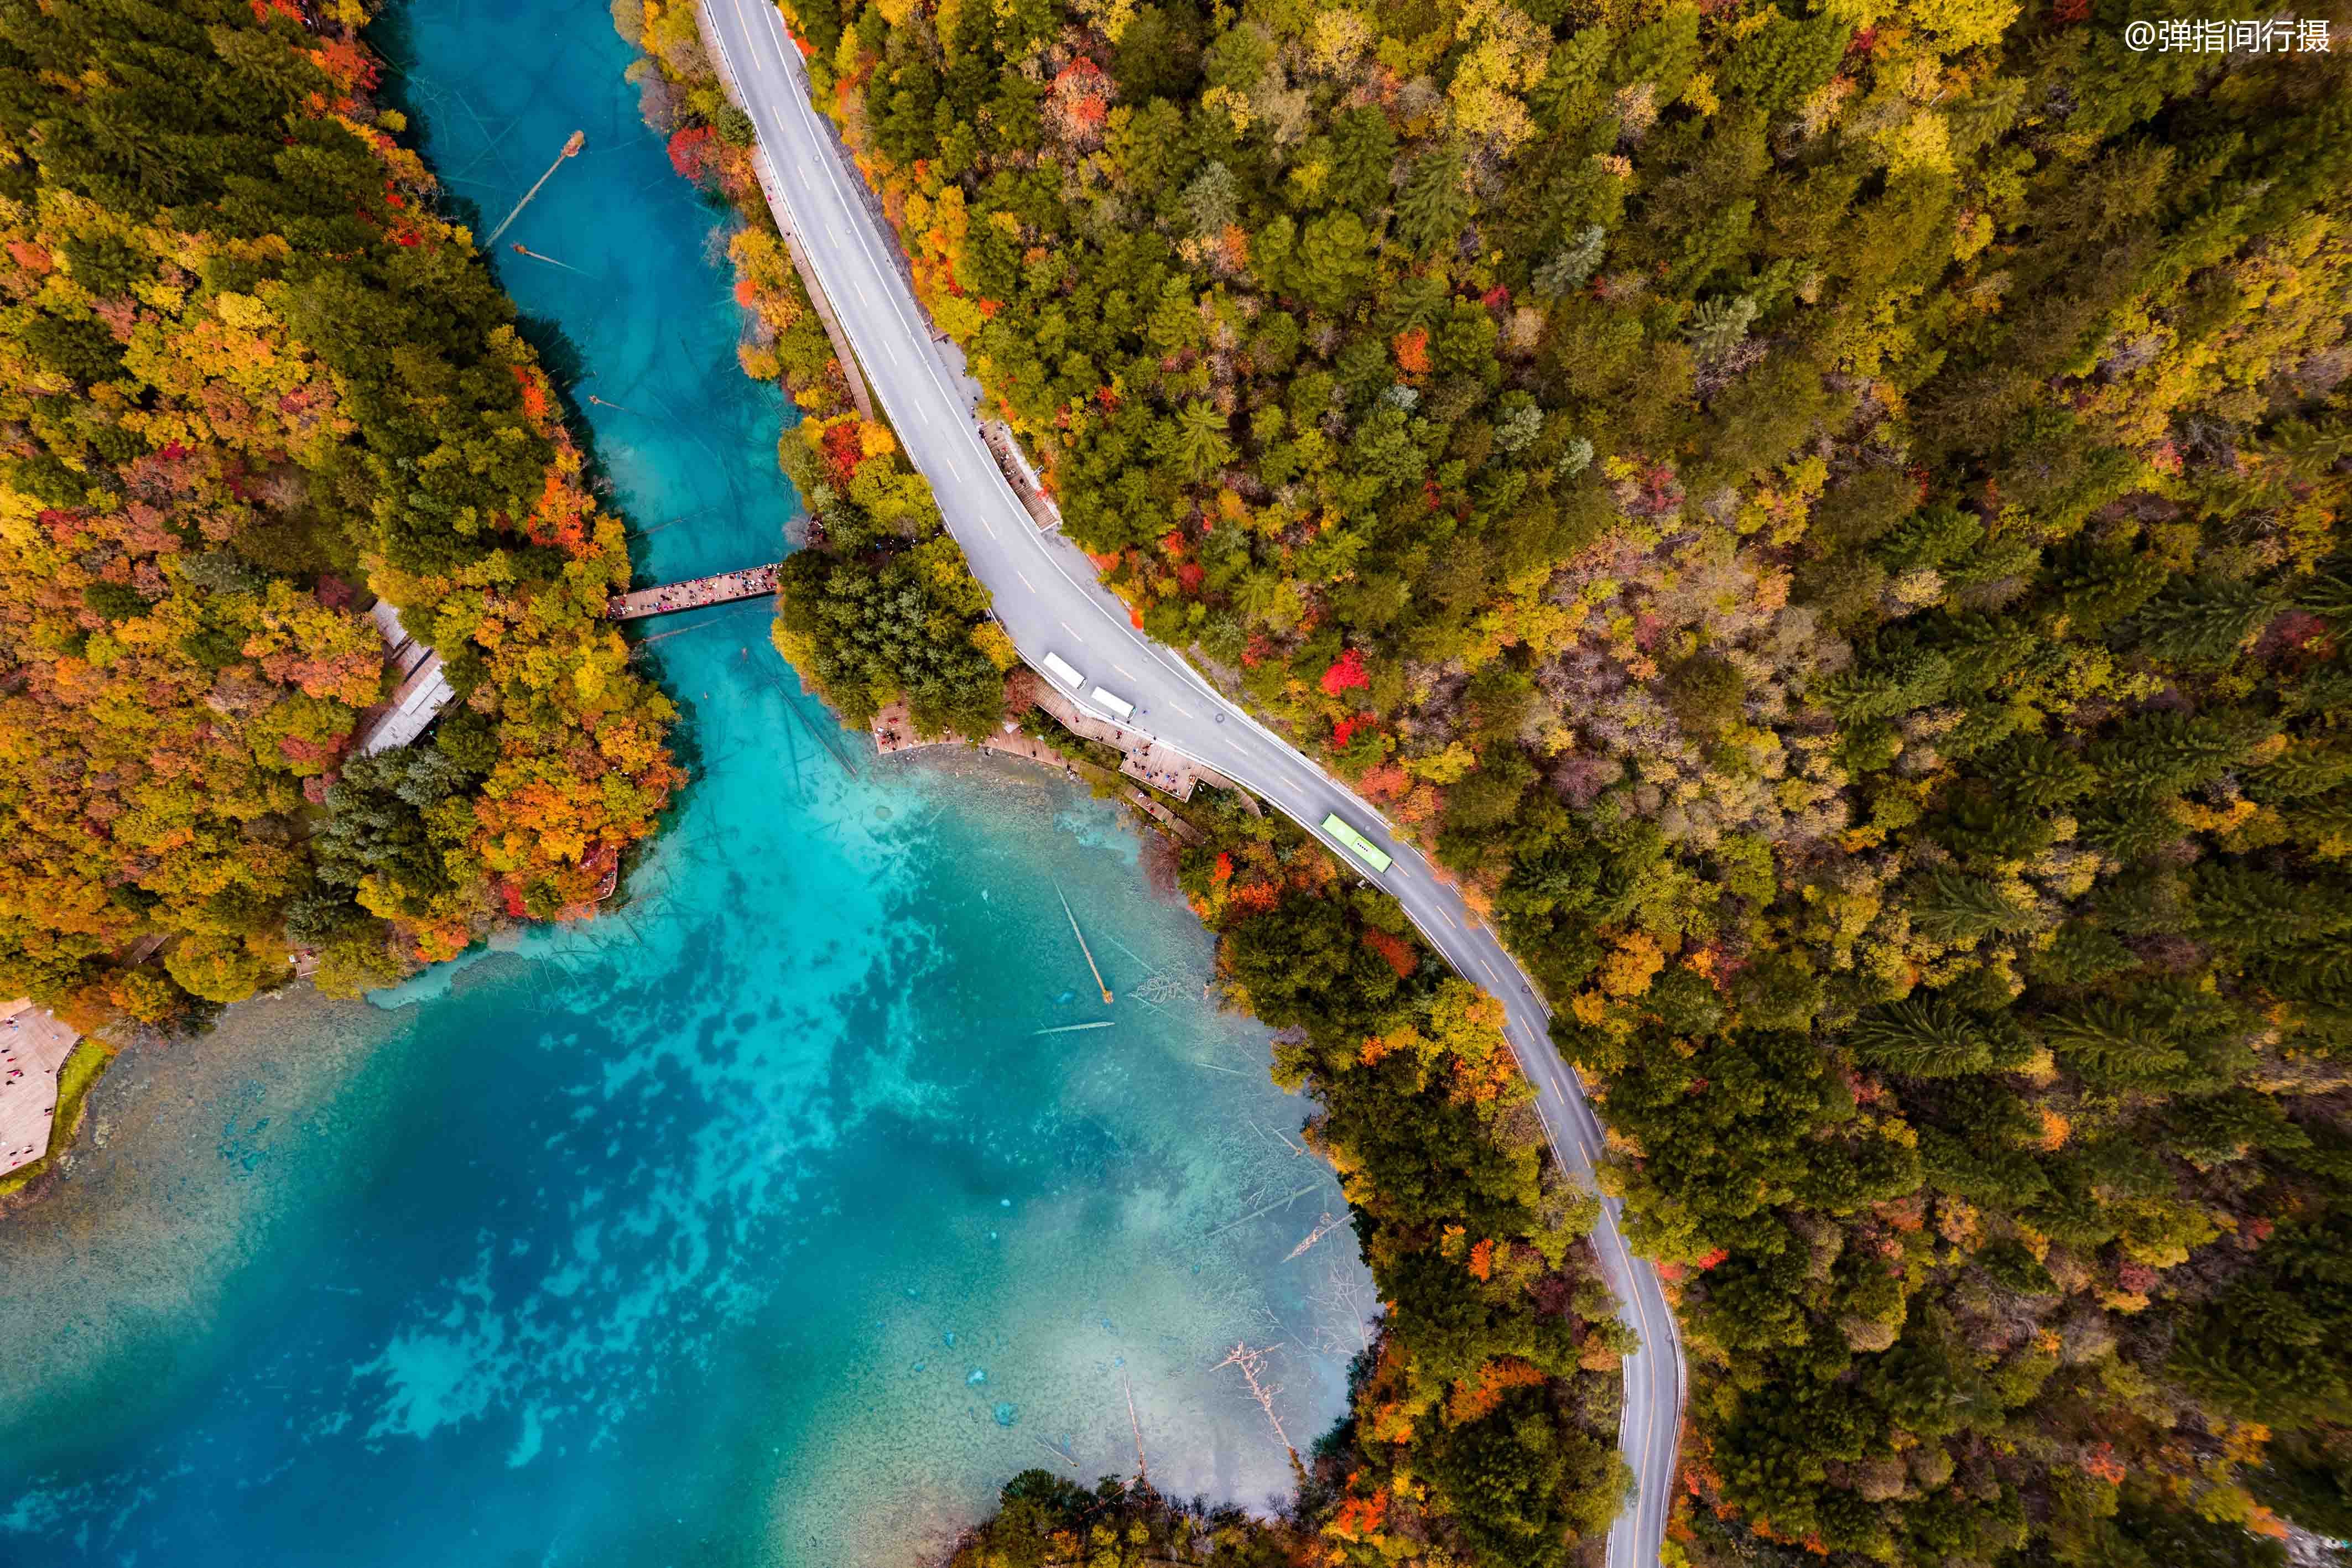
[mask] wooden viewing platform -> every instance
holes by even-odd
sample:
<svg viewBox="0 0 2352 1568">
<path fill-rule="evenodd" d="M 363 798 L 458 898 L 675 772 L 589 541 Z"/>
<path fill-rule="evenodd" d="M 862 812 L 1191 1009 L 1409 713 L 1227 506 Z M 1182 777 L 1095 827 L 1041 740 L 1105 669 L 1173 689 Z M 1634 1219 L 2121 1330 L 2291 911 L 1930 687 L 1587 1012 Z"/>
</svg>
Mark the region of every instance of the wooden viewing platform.
<svg viewBox="0 0 2352 1568">
<path fill-rule="evenodd" d="M 9 1172 L 44 1157 L 49 1149 L 58 1096 L 58 1073 L 80 1037 L 72 1028 L 25 998 L 0 1004 L 0 1173 Z"/>
<path fill-rule="evenodd" d="M 768 564 L 636 591 L 613 598 L 606 612 L 609 620 L 624 622 L 773 594 L 776 591 L 778 563 Z"/>
</svg>

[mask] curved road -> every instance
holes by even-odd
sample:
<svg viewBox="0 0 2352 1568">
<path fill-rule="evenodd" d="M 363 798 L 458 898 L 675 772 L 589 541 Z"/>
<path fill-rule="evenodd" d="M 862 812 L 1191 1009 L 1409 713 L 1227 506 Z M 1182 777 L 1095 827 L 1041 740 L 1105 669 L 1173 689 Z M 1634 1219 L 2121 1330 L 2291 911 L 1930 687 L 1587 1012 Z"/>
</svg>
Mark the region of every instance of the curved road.
<svg viewBox="0 0 2352 1568">
<path fill-rule="evenodd" d="M 1254 790 L 1319 837 L 1324 816 L 1337 811 L 1395 858 L 1391 870 L 1370 879 L 1391 894 L 1455 970 L 1503 999 L 1509 1041 L 1531 1083 L 1556 1155 L 1590 1188 L 1603 1134 L 1573 1075 L 1549 1042 L 1546 1008 L 1494 936 L 1410 844 L 1400 841 L 1379 813 L 1222 696 L 1188 664 L 1132 627 L 1126 606 L 1100 585 L 1087 558 L 1058 536 L 1040 533 L 983 444 L 961 383 L 942 361 L 901 272 L 894 238 L 881 229 L 811 102 L 798 52 L 769 0 L 705 0 L 704 19 L 723 67 L 756 128 L 772 203 L 780 199 L 825 295 L 913 464 L 926 476 L 1008 633 L 1033 665 L 1053 653 L 1136 707 L 1132 727 Z M 1611 1531 L 1612 1568 L 1655 1568 L 1674 1483 L 1685 1368 L 1675 1323 L 1652 1267 L 1629 1253 L 1619 1225 L 1619 1203 L 1607 1199 L 1592 1239 L 1640 1350 L 1625 1359 L 1621 1448 L 1636 1479 L 1636 1495 Z"/>
</svg>

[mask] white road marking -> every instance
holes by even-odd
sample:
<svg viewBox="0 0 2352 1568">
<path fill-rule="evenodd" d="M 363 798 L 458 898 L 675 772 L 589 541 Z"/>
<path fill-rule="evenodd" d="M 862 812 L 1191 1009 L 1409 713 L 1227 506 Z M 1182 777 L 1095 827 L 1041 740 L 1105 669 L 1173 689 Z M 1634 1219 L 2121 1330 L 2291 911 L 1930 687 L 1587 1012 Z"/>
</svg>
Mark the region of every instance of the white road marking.
<svg viewBox="0 0 2352 1568">
<path fill-rule="evenodd" d="M 1133 682 L 1136 678 L 1130 672 L 1127 672 L 1123 667 L 1118 665 L 1114 663 L 1113 667 L 1116 673 Z"/>
<path fill-rule="evenodd" d="M 1171 702 L 1171 706 L 1180 714 L 1188 718 L 1196 716 L 1180 704 Z"/>
<path fill-rule="evenodd" d="M 1016 567 L 1016 575 L 1020 577 L 1024 586 L 1031 593 L 1034 594 L 1036 591 L 1025 577 L 1025 573 L 1021 573 Z"/>
</svg>

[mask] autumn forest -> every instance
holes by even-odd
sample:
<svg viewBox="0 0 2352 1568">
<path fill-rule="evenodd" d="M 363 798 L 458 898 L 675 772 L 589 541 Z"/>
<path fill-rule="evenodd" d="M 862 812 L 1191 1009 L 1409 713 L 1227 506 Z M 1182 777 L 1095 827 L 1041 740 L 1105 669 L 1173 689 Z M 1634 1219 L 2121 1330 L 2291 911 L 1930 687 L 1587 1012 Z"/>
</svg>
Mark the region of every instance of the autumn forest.
<svg viewBox="0 0 2352 1568">
<path fill-rule="evenodd" d="M 464 948 L 499 918 L 554 916 L 585 906 L 682 778 L 664 747 L 670 704 L 632 669 L 604 607 L 630 574 L 620 523 L 600 510 L 546 377 L 471 242 L 437 213 L 434 183 L 375 97 L 382 68 L 357 37 L 365 15 L 348 0 L 325 16 L 229 0 L 98 1 L 1 12 L 0 330 L 0 990 L 58 1006 L 75 1019 L 178 1027 L 288 978 L 297 951 L 313 956 L 320 988 L 348 995 Z M 365 609 L 383 600 L 414 639 L 437 651 L 460 701 L 425 744 L 361 758 L 351 750 L 359 718 L 389 695 L 383 636 Z"/>
<path fill-rule="evenodd" d="M 1129 614 L 1415 836 L 1534 977 L 1609 1135 L 1602 1184 L 1667 1281 L 1690 1363 L 1670 1568 L 2310 1568 L 2352 1538 L 2352 79 L 2342 51 L 2134 52 L 2121 0 L 783 0 L 812 86 L 902 242 L 917 290 Z M 356 0 L 61 0 L 0 8 L 0 983 L 86 1025 L 180 1033 L 298 971 L 350 996 L 466 949 L 499 922 L 585 917 L 687 779 L 667 745 L 674 711 L 604 614 L 632 568 L 555 386 L 387 103 Z M 1214 789 L 1188 809 L 1174 877 L 1216 940 L 1222 997 L 1276 1030 L 1276 1078 L 1313 1097 L 1305 1139 L 1339 1171 L 1385 1312 L 1338 1427 L 1294 1451 L 1297 1493 L 1277 1518 L 1032 1470 L 958 1547 L 958 1568 L 1152 1563 L 1598 1568 L 1629 1474 L 1616 1448 L 1625 1330 L 1586 1239 L 1599 1206 L 1550 1159 L 1492 998 L 1447 969 L 1391 902 L 1297 829 Z M 728 223 L 744 372 L 792 399 L 777 458 L 807 517 L 781 573 L 773 645 L 852 727 L 900 702 L 919 734 L 983 735 L 1026 706 L 1018 654 L 887 421 L 865 407 L 759 192 L 751 120 L 725 94 L 688 0 L 614 0 L 646 120 Z M 361 756 L 361 725 L 392 695 L 375 606 L 439 655 L 458 699 L 418 744 Z"/>
</svg>

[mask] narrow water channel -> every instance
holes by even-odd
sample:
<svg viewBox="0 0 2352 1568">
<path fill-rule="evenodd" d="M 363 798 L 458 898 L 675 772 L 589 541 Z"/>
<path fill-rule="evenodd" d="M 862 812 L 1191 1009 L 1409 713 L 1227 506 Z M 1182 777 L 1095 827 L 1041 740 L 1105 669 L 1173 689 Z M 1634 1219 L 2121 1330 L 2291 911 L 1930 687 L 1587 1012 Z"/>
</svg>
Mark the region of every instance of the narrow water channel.
<svg viewBox="0 0 2352 1568">
<path fill-rule="evenodd" d="M 364 1006 L 299 995 L 245 1005 L 204 1041 L 131 1059 L 96 1095 L 93 1131 L 61 1192 L 0 1228 L 0 1560 L 257 1565 L 898 1563 L 936 1549 L 1016 1469 L 1040 1464 L 1085 1479 L 1133 1468 L 1130 1387 L 1156 1481 L 1254 1503 L 1287 1489 L 1287 1467 L 1258 1409 L 1216 1363 L 1236 1341 L 1274 1346 L 1285 1425 L 1308 1434 L 1338 1416 L 1370 1289 L 1343 1228 L 1298 1259 L 1285 1256 L 1340 1203 L 1335 1182 L 1291 1144 L 1307 1106 L 1269 1086 L 1265 1031 L 1205 1004 L 1210 944 L 1180 904 L 1150 888 L 1141 839 L 1113 810 L 1060 784 L 982 762 L 881 762 L 843 742 L 769 650 L 761 614 L 718 609 L 649 651 L 685 705 L 703 772 L 621 916 L 450 966 Z M 559 263 L 500 256 L 516 298 L 569 342 L 615 500 L 642 532 L 639 564 L 667 580 L 774 559 L 792 512 L 772 457 L 783 407 L 736 372 L 721 214 L 695 199 L 643 128 L 601 0 L 410 0 L 383 29 L 436 169 L 495 222 L 576 128 L 589 140 L 507 236 Z M 1120 1002 L 1103 1009 L 1061 915 L 1056 883 L 1083 918 Z"/>
</svg>

